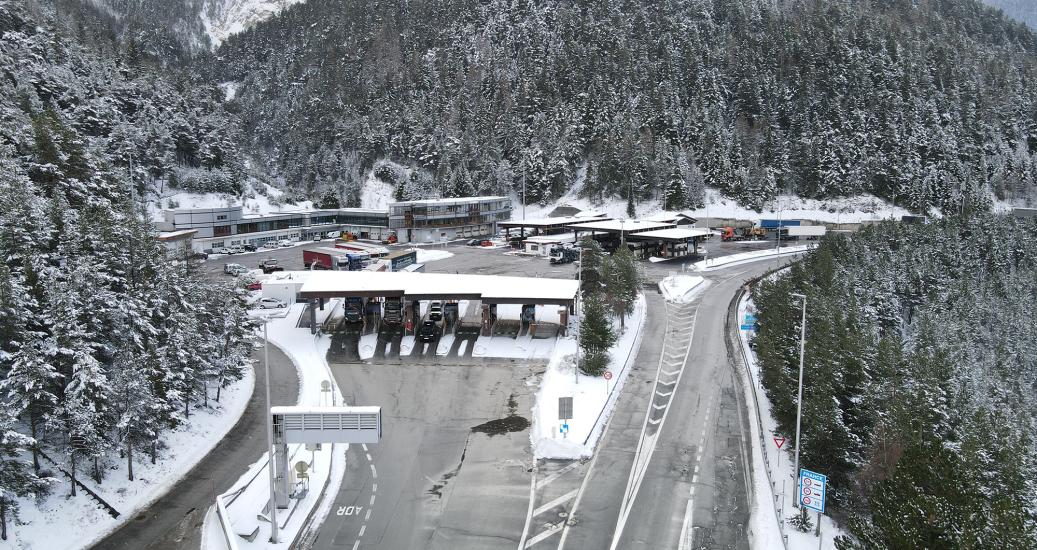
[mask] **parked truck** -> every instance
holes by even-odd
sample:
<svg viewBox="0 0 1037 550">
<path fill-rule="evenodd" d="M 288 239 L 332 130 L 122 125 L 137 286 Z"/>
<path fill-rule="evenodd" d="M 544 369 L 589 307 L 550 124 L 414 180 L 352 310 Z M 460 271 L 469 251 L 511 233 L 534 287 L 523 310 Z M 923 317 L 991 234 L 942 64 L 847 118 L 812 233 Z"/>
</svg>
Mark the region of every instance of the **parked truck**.
<svg viewBox="0 0 1037 550">
<path fill-rule="evenodd" d="M 579 249 L 561 247 L 554 247 L 551 252 L 549 258 L 550 265 L 556 265 L 572 263 L 579 259 Z"/>
<path fill-rule="evenodd" d="M 397 297 L 387 297 L 384 302 L 383 323 L 391 325 L 397 325 L 401 324 L 403 319 L 402 302 L 401 298 Z"/>
<path fill-rule="evenodd" d="M 303 263 L 309 269 L 359 271 L 370 265 L 370 255 L 360 252 L 352 252 L 337 248 L 329 247 L 321 247 L 303 251 Z"/>
<path fill-rule="evenodd" d="M 793 226 L 781 229 L 781 238 L 784 240 L 796 240 L 800 239 L 815 240 L 825 235 L 826 231 L 826 227 L 821 225 L 803 225 L 799 226 Z"/>
<path fill-rule="evenodd" d="M 737 229 L 731 226 L 727 226 L 722 228 L 721 240 L 725 242 L 732 241 L 755 240 L 761 240 L 766 238 L 766 230 L 761 227 L 748 227 Z"/>
</svg>

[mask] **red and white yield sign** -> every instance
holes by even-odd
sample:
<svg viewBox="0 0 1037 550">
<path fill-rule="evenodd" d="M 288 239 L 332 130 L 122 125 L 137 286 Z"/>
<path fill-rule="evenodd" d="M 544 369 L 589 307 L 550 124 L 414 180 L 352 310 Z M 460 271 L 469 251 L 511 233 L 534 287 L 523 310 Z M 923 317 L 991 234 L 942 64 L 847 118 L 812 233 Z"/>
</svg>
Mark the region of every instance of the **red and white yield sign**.
<svg viewBox="0 0 1037 550">
<path fill-rule="evenodd" d="M 779 450 L 781 449 L 786 439 L 784 436 L 780 437 L 776 436 L 773 436 L 773 438 L 774 442 Z"/>
<path fill-rule="evenodd" d="M 611 372 L 611 371 L 606 370 L 603 374 L 604 379 L 607 380 L 611 380 L 613 376 Z"/>
</svg>

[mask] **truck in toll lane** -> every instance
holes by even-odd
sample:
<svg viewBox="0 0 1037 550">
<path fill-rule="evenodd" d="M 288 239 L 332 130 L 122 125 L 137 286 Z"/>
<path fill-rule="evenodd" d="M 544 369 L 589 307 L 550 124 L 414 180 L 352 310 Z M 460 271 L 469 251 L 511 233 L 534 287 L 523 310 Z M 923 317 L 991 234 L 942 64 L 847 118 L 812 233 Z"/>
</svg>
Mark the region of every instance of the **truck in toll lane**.
<svg viewBox="0 0 1037 550">
<path fill-rule="evenodd" d="M 344 321 L 350 323 L 356 323 L 363 322 L 364 318 L 365 306 L 363 298 L 359 297 L 346 297 L 344 305 Z"/>
<path fill-rule="evenodd" d="M 571 263 L 578 261 L 579 257 L 579 249 L 568 247 L 560 247 L 556 246 L 551 251 L 549 258 L 549 263 L 552 265 L 557 265 Z"/>
<path fill-rule="evenodd" d="M 362 270 L 370 264 L 370 255 L 360 252 L 352 252 L 338 248 L 326 247 L 320 247 L 303 251 L 303 262 L 307 269 L 355 271 Z"/>
</svg>

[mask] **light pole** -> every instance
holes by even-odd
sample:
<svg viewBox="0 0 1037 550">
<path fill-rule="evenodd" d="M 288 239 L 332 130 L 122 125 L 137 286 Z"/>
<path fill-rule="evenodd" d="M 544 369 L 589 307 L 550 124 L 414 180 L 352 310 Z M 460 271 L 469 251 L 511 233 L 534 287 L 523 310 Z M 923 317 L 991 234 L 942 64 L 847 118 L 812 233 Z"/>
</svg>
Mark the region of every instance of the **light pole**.
<svg viewBox="0 0 1037 550">
<path fill-rule="evenodd" d="M 265 411 L 268 441 L 268 463 L 270 494 L 270 509 L 271 531 L 270 542 L 278 543 L 278 527 L 276 510 L 277 506 L 275 490 L 274 460 L 275 454 L 274 450 L 272 416 L 270 412 L 271 408 L 269 364 L 268 353 L 268 330 L 269 316 L 263 316 L 264 338 L 264 356 L 266 411 Z"/>
<path fill-rule="evenodd" d="M 578 384 L 579 376 L 580 352 L 580 335 L 582 331 L 582 272 L 583 268 L 582 259 L 584 249 L 581 242 L 579 255 L 578 278 L 577 308 L 576 310 L 578 322 L 576 340 L 577 345 L 576 356 L 576 365 L 574 371 L 575 383 Z"/>
<path fill-rule="evenodd" d="M 622 219 L 620 220 L 621 228 L 621 242 L 620 244 L 621 246 L 625 245 L 625 223 L 626 219 Z"/>
<path fill-rule="evenodd" d="M 791 296 L 802 299 L 802 309 L 800 351 L 799 379 L 798 388 L 796 431 L 795 451 L 794 474 L 797 480 L 797 491 L 798 491 L 800 439 L 803 386 L 804 358 L 805 346 L 806 310 L 806 296 L 802 294 L 792 293 Z M 799 508 L 798 498 L 794 500 L 794 506 Z"/>
</svg>

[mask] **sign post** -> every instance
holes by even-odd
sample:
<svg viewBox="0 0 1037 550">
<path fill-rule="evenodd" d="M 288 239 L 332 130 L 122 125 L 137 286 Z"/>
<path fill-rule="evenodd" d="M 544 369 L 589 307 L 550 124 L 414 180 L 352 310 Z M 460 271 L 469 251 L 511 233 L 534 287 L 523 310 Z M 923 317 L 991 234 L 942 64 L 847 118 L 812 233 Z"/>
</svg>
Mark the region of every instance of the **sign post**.
<svg viewBox="0 0 1037 550">
<path fill-rule="evenodd" d="M 825 475 L 813 472 L 805 469 L 801 469 L 799 480 L 799 501 L 804 510 L 809 509 L 818 512 L 816 533 L 820 538 L 820 532 L 821 516 L 825 509 L 825 502 L 827 478 Z"/>
<path fill-rule="evenodd" d="M 609 371 L 607 370 L 603 373 L 603 377 L 606 382 L 605 386 L 605 390 L 606 396 L 608 395 L 609 391 L 608 387 L 609 385 L 609 380 L 611 380 L 613 376 L 613 374 Z"/>
<path fill-rule="evenodd" d="M 559 433 L 563 434 L 563 438 L 567 438 L 567 434 L 569 430 L 568 420 L 572 419 L 573 411 L 573 397 L 559 397 L 559 420 L 562 421 L 559 428 Z"/>
</svg>

